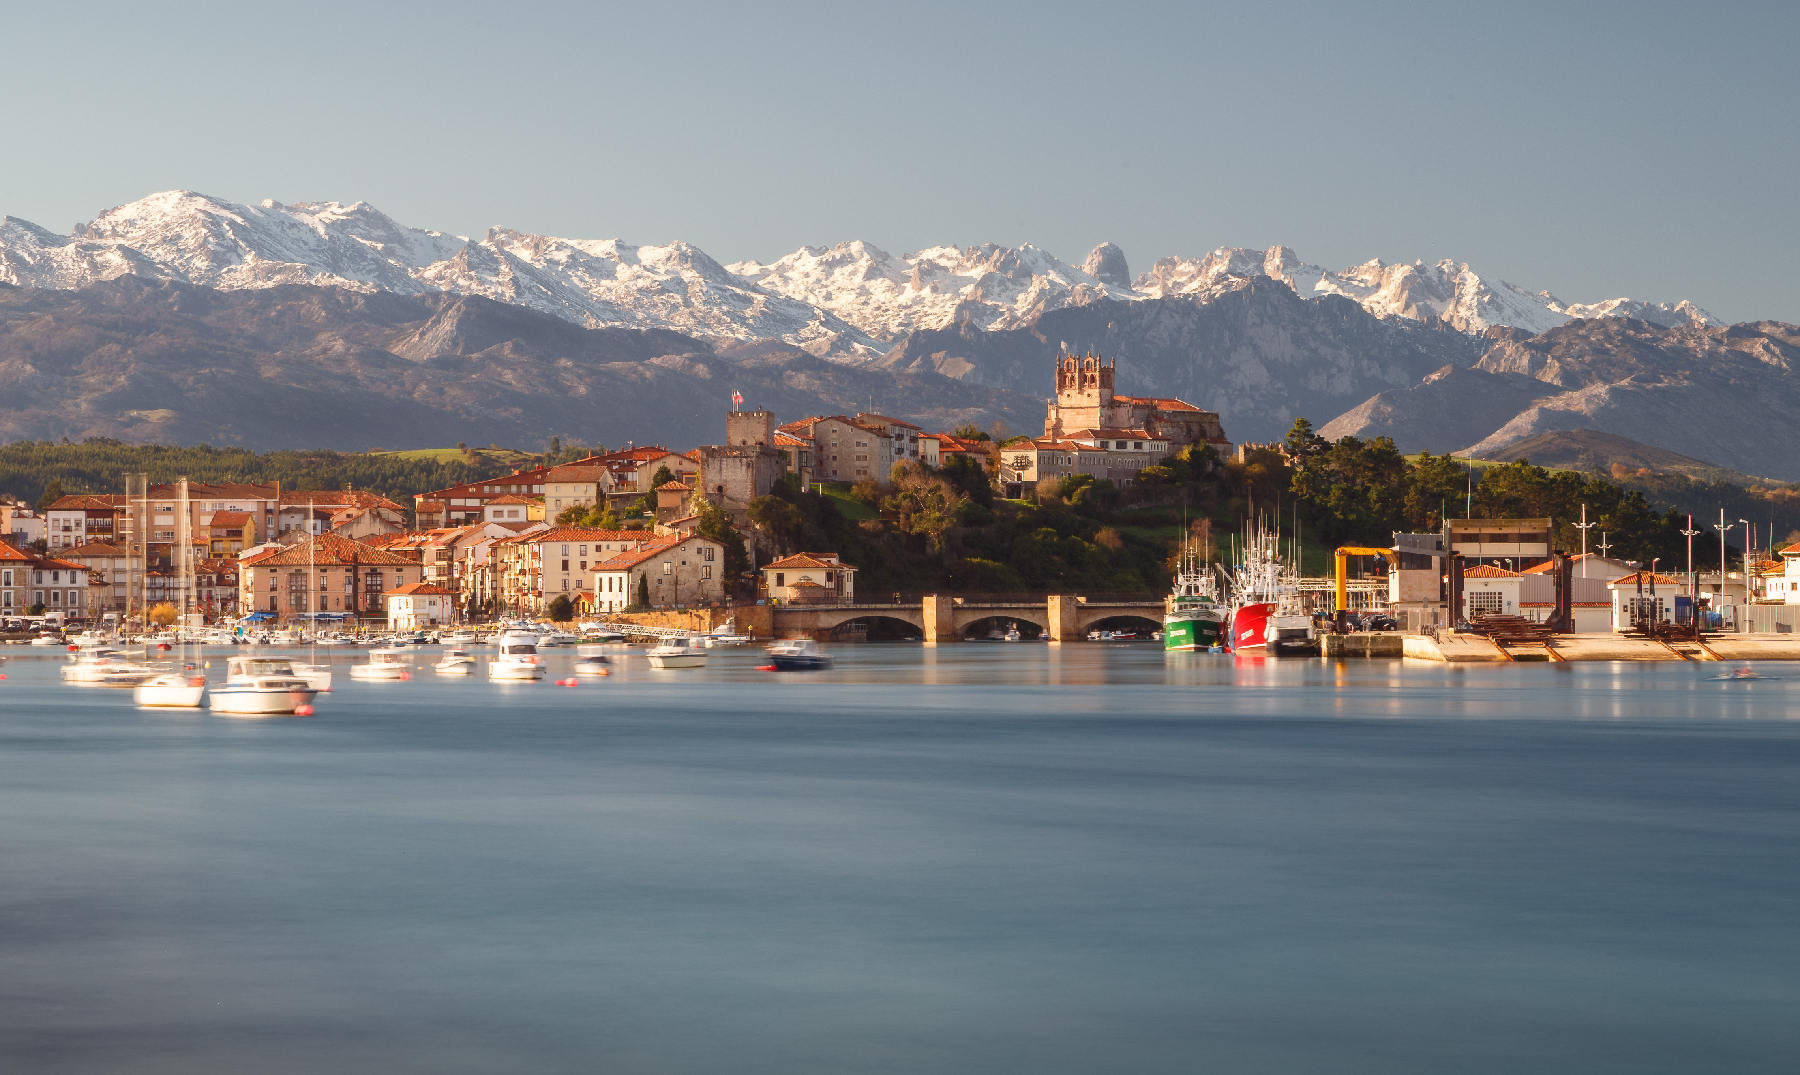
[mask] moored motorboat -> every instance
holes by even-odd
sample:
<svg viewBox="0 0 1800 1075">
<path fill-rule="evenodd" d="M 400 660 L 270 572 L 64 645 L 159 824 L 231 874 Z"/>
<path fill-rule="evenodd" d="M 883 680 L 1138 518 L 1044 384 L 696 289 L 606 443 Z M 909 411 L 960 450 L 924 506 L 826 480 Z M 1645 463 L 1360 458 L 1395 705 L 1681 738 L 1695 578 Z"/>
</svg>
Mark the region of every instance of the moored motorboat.
<svg viewBox="0 0 1800 1075">
<path fill-rule="evenodd" d="M 439 661 L 432 666 L 439 675 L 471 675 L 476 668 L 476 660 L 464 649 L 454 648 L 446 652 Z"/>
<path fill-rule="evenodd" d="M 185 671 L 164 673 L 153 677 L 135 686 L 134 691 L 134 701 L 138 706 L 164 708 L 197 708 L 201 706 L 205 689 L 205 677 Z"/>
<path fill-rule="evenodd" d="M 684 636 L 665 639 L 661 644 L 648 650 L 646 655 L 653 667 L 665 669 L 704 666 L 707 660 L 707 653 L 696 636 Z"/>
<path fill-rule="evenodd" d="M 271 715 L 292 714 L 304 709 L 308 711 L 316 693 L 306 679 L 295 674 L 289 659 L 272 657 L 233 657 L 228 660 L 228 674 L 225 683 L 208 691 L 208 705 L 215 712 L 245 715 Z"/>
<path fill-rule="evenodd" d="M 158 670 L 147 665 L 130 662 L 122 652 L 110 647 L 94 647 L 80 654 L 79 658 L 61 667 L 61 676 L 66 683 L 85 685 L 120 687 L 134 687 L 158 674 Z"/>
<path fill-rule="evenodd" d="M 498 638 L 498 653 L 489 661 L 488 670 L 489 678 L 497 680 L 536 680 L 544 678 L 545 670 L 537 651 L 537 633 L 507 631 Z"/>
<path fill-rule="evenodd" d="M 585 654 L 578 657 L 574 664 L 574 670 L 577 675 L 597 675 L 610 674 L 610 661 L 607 656 L 597 654 L 589 655 Z"/>
<path fill-rule="evenodd" d="M 410 678 L 410 664 L 405 650 L 395 647 L 384 647 L 370 650 L 368 662 L 351 665 L 349 672 L 352 679 L 365 680 L 401 680 Z"/>
<path fill-rule="evenodd" d="M 800 670 L 821 670 L 831 667 L 833 660 L 831 656 L 820 651 L 815 640 L 808 638 L 783 639 L 767 648 L 771 662 L 777 670 L 787 671 Z"/>
</svg>

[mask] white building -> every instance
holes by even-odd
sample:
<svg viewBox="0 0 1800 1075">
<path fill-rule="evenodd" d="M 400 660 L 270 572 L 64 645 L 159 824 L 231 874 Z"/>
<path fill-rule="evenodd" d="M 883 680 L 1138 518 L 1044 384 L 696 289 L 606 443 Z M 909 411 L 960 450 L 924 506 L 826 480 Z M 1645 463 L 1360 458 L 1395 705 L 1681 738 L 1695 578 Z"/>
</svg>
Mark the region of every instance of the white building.
<svg viewBox="0 0 1800 1075">
<path fill-rule="evenodd" d="M 837 553 L 800 552 L 771 562 L 762 569 L 764 585 L 768 597 L 785 604 L 854 604 L 854 575 L 858 568 L 841 562 Z"/>
<path fill-rule="evenodd" d="M 449 588 L 432 583 L 417 582 L 398 587 L 386 593 L 388 627 L 392 630 L 413 630 L 451 623 L 456 609 L 457 593 Z"/>
</svg>

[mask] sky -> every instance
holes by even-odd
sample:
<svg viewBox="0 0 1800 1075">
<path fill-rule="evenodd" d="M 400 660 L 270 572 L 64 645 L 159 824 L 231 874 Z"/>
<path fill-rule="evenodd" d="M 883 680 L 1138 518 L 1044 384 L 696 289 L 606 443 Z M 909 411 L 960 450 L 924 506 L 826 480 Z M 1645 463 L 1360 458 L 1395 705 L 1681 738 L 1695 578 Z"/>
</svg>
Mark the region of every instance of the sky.
<svg viewBox="0 0 1800 1075">
<path fill-rule="evenodd" d="M 1077 264 L 1096 243 L 1118 242 L 1137 273 L 1159 257 L 1282 243 L 1322 266 L 1454 258 L 1489 276 L 1571 301 L 1690 299 L 1727 320 L 1800 319 L 1795 180 L 1800 159 L 1796 5 L 1274 3 L 1252 4 L 498 4 L 17 4 L 5 21 L 7 152 L 0 154 L 0 212 L 58 230 L 155 191 L 186 188 L 241 201 L 368 201 L 404 224 L 475 236 L 496 225 L 561 237 L 692 242 L 723 263 L 860 238 L 895 254 L 941 244 L 1034 244 Z"/>
</svg>

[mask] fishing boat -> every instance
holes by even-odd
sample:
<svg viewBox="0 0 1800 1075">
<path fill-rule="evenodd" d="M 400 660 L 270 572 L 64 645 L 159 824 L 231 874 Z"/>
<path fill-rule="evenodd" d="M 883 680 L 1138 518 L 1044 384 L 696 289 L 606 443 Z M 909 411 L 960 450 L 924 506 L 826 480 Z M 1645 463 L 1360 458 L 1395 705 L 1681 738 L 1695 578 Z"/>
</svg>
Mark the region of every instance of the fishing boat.
<svg viewBox="0 0 1800 1075">
<path fill-rule="evenodd" d="M 1170 594 L 1165 600 L 1165 613 L 1162 639 L 1168 651 L 1188 651 L 1214 648 L 1224 640 L 1229 611 L 1219 599 L 1217 584 L 1208 564 L 1204 563 L 1195 542 L 1189 541 L 1184 548 Z"/>
<path fill-rule="evenodd" d="M 469 675 L 474 672 L 476 665 L 475 658 L 464 649 L 454 648 L 446 652 L 440 660 L 432 666 L 439 675 Z"/>
<path fill-rule="evenodd" d="M 769 646 L 767 651 L 772 663 L 777 670 L 787 671 L 804 670 L 823 670 L 831 667 L 834 660 L 831 656 L 820 651 L 815 640 L 808 638 L 785 639 Z"/>
<path fill-rule="evenodd" d="M 700 667 L 705 665 L 708 657 L 697 636 L 685 636 L 665 639 L 662 643 L 646 652 L 652 666 L 658 668 Z"/>
<path fill-rule="evenodd" d="M 1313 618 L 1301 604 L 1295 571 L 1286 565 L 1280 551 L 1280 534 L 1259 527 L 1245 536 L 1242 558 L 1234 570 L 1233 589 L 1237 605 L 1232 611 L 1229 630 L 1229 648 L 1235 651 L 1261 648 L 1266 652 L 1310 646 L 1315 640 Z"/>
<path fill-rule="evenodd" d="M 365 680 L 402 680 L 410 678 L 410 667 L 405 650 L 395 647 L 384 647 L 370 650 L 368 662 L 351 665 L 349 672 L 352 679 Z"/>
<path fill-rule="evenodd" d="M 197 708 L 201 706 L 205 689 L 205 677 L 188 671 L 177 671 L 157 675 L 134 686 L 134 701 L 138 706 L 160 708 Z"/>
<path fill-rule="evenodd" d="M 541 680 L 546 672 L 537 651 L 537 633 L 508 631 L 498 637 L 498 653 L 489 661 L 488 670 L 489 678 L 496 680 Z"/>
<path fill-rule="evenodd" d="M 215 712 L 245 715 L 271 715 L 292 714 L 304 708 L 310 711 L 310 704 L 316 695 L 307 680 L 294 673 L 291 662 L 284 657 L 230 657 L 226 682 L 208 691 L 208 706 Z"/>
</svg>

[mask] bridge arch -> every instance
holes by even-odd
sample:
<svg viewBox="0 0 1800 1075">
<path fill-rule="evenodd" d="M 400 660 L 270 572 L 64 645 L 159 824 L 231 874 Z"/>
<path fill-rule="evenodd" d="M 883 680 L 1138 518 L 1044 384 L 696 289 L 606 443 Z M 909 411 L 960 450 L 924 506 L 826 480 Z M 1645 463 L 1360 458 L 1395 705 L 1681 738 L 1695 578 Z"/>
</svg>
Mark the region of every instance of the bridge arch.
<svg viewBox="0 0 1800 1075">
<path fill-rule="evenodd" d="M 1003 632 L 1010 625 L 1016 625 L 1022 635 L 1028 638 L 1049 637 L 1048 617 L 1034 610 L 1032 614 L 1021 614 L 1016 611 L 984 609 L 977 609 L 953 617 L 953 625 L 958 635 L 965 639 L 976 639 L 985 638 L 991 630 L 998 629 Z"/>
</svg>

